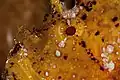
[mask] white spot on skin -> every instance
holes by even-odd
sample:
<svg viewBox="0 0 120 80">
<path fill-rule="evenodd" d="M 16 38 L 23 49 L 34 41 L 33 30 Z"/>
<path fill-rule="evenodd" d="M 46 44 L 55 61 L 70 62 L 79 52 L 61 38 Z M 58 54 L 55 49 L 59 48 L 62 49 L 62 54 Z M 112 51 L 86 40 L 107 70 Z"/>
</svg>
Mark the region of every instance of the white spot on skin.
<svg viewBox="0 0 120 80">
<path fill-rule="evenodd" d="M 68 18 L 67 23 L 70 27 L 70 20 Z"/>
<path fill-rule="evenodd" d="M 113 69 L 114 71 L 115 65 L 113 62 L 114 61 L 110 61 L 109 63 L 104 64 L 104 67 L 106 70 L 107 68 L 110 73 Z"/>
<path fill-rule="evenodd" d="M 75 12 L 74 14 L 73 12 L 71 15 L 72 18 L 75 18 L 76 16 Z"/>
<path fill-rule="evenodd" d="M 117 59 L 120 60 L 120 58 Z"/>
<path fill-rule="evenodd" d="M 23 51 L 27 53 L 27 49 L 24 48 Z"/>
<path fill-rule="evenodd" d="M 58 1 L 56 0 L 55 3 L 58 3 Z"/>
<path fill-rule="evenodd" d="M 115 45 L 116 43 L 114 40 L 112 44 Z"/>
<path fill-rule="evenodd" d="M 21 50 L 22 51 L 24 52 L 19 54 L 21 55 L 19 56 L 27 56 L 28 54 L 27 55 L 27 50 L 23 45 L 19 45 L 22 47 Z"/>
<path fill-rule="evenodd" d="M 18 60 L 18 63 L 22 61 Z"/>
<path fill-rule="evenodd" d="M 23 59 L 19 59 L 21 60 L 18 60 L 18 63 L 22 61 L 23 61 Z"/>
<path fill-rule="evenodd" d="M 77 13 L 79 12 L 79 7 L 78 9 L 75 5 L 72 9 L 68 10 L 66 9 L 65 5 L 62 5 L 64 10 L 62 13 L 63 18 L 67 19 L 68 18 L 75 18 Z"/>
<path fill-rule="evenodd" d="M 103 53 L 102 52 L 101 57 L 105 58 L 109 55 L 107 53 Z"/>
<path fill-rule="evenodd" d="M 81 80 L 85 80 L 83 77 Z"/>
<path fill-rule="evenodd" d="M 73 74 L 72 77 L 75 78 L 76 76 L 77 75 Z"/>
<path fill-rule="evenodd" d="M 50 36 L 53 37 L 55 36 L 51 34 Z"/>
<path fill-rule="evenodd" d="M 31 77 L 33 76 L 29 76 L 29 79 L 33 78 Z"/>
<path fill-rule="evenodd" d="M 103 46 L 102 50 L 104 53 L 106 51 L 104 47 Z"/>
<path fill-rule="evenodd" d="M 57 66 L 55 65 L 53 65 L 54 70 Z"/>
<path fill-rule="evenodd" d="M 120 46 L 118 46 L 119 47 L 120 49 Z"/>
<path fill-rule="evenodd" d="M 78 7 L 80 8 L 81 11 L 83 8 L 83 6 Z"/>
<path fill-rule="evenodd" d="M 22 56 L 22 53 L 20 53 L 20 56 Z"/>
<path fill-rule="evenodd" d="M 86 28 L 89 26 L 84 26 Z"/>
<path fill-rule="evenodd" d="M 58 50 L 57 49 L 55 54 L 58 58 L 59 57 L 61 56 L 61 52 Z"/>
<path fill-rule="evenodd" d="M 27 49 L 24 48 L 23 50 L 24 52 L 24 56 L 25 56 L 29 55 L 27 53 Z"/>
<path fill-rule="evenodd" d="M 45 76 L 49 77 L 47 76 L 49 76 L 49 72 L 45 72 Z"/>
<path fill-rule="evenodd" d="M 105 63 L 107 63 L 109 60 L 109 58 L 104 58 L 101 60 Z"/>
<path fill-rule="evenodd" d="M 112 53 L 114 50 L 114 46 L 110 45 L 107 45 L 106 51 L 109 53 Z"/>
<path fill-rule="evenodd" d="M 24 52 L 24 56 L 27 56 L 29 54 L 25 53 Z"/>
<path fill-rule="evenodd" d="M 57 45 L 60 47 L 65 47 L 65 43 L 66 42 L 62 41 Z"/>
<path fill-rule="evenodd" d="M 119 53 L 120 52 L 116 52 L 117 56 Z"/>
<path fill-rule="evenodd" d="M 104 66 L 104 69 L 107 69 L 110 73 L 115 67 L 115 65 L 112 60 L 111 62 L 109 58 L 110 52 L 111 54 L 114 50 L 114 47 L 112 45 L 108 45 L 106 49 L 104 47 L 101 55 Z M 117 54 L 118 54 L 118 53 L 117 52 Z"/>
<path fill-rule="evenodd" d="M 41 78 L 41 80 L 47 80 L 45 78 Z"/>
<path fill-rule="evenodd" d="M 77 48 L 73 47 L 72 50 L 75 51 L 76 49 Z"/>
<path fill-rule="evenodd" d="M 64 48 L 65 47 L 65 43 L 67 39 L 66 37 L 65 39 L 58 44 L 58 45 L 60 48 Z"/>
<path fill-rule="evenodd" d="M 6 62 L 7 64 L 9 62 L 9 58 Z"/>
<path fill-rule="evenodd" d="M 117 43 L 120 43 L 120 38 L 118 38 L 117 41 Z"/>
</svg>

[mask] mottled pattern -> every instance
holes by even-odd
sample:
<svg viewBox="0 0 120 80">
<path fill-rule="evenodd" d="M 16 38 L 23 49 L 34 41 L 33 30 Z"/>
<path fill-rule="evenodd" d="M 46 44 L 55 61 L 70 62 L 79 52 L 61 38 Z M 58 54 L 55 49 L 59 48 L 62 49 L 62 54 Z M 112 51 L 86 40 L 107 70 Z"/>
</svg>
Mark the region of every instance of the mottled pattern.
<svg viewBox="0 0 120 80">
<path fill-rule="evenodd" d="M 29 30 L 25 28 L 25 25 L 20 27 L 18 37 L 22 35 L 22 41 L 21 48 L 17 51 L 16 55 L 10 56 L 8 56 L 8 59 L 6 63 L 6 67 L 5 74 L 7 75 L 6 78 L 12 80 L 120 80 L 120 75 L 119 77 L 120 69 L 120 64 L 119 66 L 120 58 L 120 41 L 119 43 L 120 33 L 119 21 L 120 14 L 119 16 L 120 10 L 120 1 L 118 0 L 77 0 L 76 5 L 75 7 L 79 8 L 78 12 L 74 11 L 76 17 L 65 17 L 65 20 L 62 14 L 65 10 L 59 1 L 60 0 L 51 0 L 52 8 L 51 14 L 47 14 L 44 18 L 44 24 L 42 29 L 37 29 Z M 73 33 L 70 35 L 66 34 L 66 31 L 71 26 L 75 27 L 74 28 L 74 32 L 71 31 L 73 30 L 68 31 L 67 33 Z M 118 26 L 117 27 L 114 25 L 118 24 Z M 69 14 L 69 10 L 68 9 L 68 13 L 67 16 Z M 11 50 L 12 51 L 15 49 Z"/>
</svg>

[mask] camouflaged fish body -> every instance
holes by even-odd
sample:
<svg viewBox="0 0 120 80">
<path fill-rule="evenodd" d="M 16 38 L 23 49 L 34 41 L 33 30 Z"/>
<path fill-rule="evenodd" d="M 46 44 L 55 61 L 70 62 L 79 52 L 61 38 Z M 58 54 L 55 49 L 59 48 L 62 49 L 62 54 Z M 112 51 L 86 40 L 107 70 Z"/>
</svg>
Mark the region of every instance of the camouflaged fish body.
<svg viewBox="0 0 120 80">
<path fill-rule="evenodd" d="M 58 0 L 51 0 L 51 5 L 52 9 L 51 14 L 46 14 L 43 21 L 44 21 L 44 28 L 40 30 L 34 29 L 30 31 L 24 28 L 24 26 L 20 27 L 19 30 L 18 37 L 22 36 L 23 43 L 15 44 L 15 46 L 11 51 L 10 56 L 8 56 L 8 59 L 6 63 L 6 76 L 7 80 L 120 80 L 120 75 L 119 77 L 120 69 L 120 64 L 119 66 L 120 58 L 120 25 L 119 27 L 120 22 L 119 17 L 120 17 L 119 12 L 120 14 L 120 1 L 118 0 L 77 0 L 75 5 L 72 9 L 68 10 L 67 11 L 64 7 L 64 3 Z"/>
</svg>

